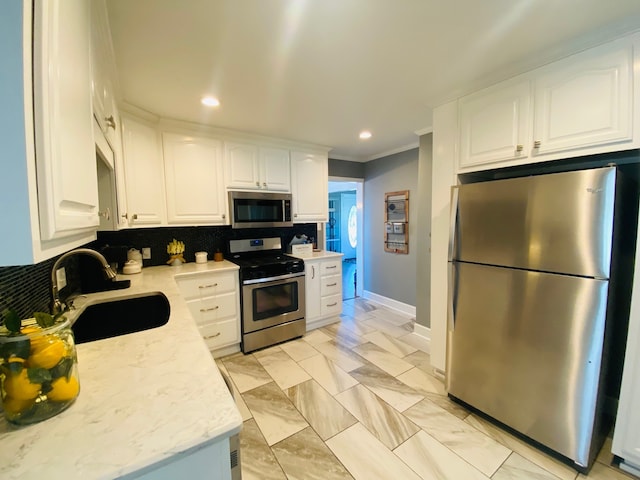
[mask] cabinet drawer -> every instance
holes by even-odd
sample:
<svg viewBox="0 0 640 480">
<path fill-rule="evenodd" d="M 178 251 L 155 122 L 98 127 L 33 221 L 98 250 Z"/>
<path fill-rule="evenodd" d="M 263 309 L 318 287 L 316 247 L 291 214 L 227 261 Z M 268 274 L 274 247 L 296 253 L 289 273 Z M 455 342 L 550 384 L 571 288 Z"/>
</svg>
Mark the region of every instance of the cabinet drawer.
<svg viewBox="0 0 640 480">
<path fill-rule="evenodd" d="M 341 293 L 341 275 L 331 275 L 322 277 L 321 282 L 321 295 L 322 297 L 339 294 Z"/>
<path fill-rule="evenodd" d="M 342 298 L 341 294 L 327 296 L 321 299 L 321 316 L 330 315 L 336 315 L 341 313 L 342 309 Z"/>
<path fill-rule="evenodd" d="M 237 316 L 237 305 L 235 292 L 231 292 L 213 297 L 209 297 L 198 300 L 192 300 L 187 303 L 194 319 L 198 325 L 202 325 L 208 323 L 231 316 Z"/>
<path fill-rule="evenodd" d="M 335 260 L 333 261 L 328 261 L 322 262 L 320 267 L 322 276 L 329 275 L 341 274 L 342 267 L 341 260 Z"/>
<path fill-rule="evenodd" d="M 240 342 L 239 329 L 239 320 L 236 316 L 229 319 L 200 326 L 199 330 L 207 345 L 210 350 L 218 348 L 223 346 Z"/>
<path fill-rule="evenodd" d="M 234 292 L 239 281 L 237 270 L 218 273 L 190 274 L 175 278 L 177 283 L 183 296 L 187 299 L 209 297 L 223 293 Z"/>
</svg>

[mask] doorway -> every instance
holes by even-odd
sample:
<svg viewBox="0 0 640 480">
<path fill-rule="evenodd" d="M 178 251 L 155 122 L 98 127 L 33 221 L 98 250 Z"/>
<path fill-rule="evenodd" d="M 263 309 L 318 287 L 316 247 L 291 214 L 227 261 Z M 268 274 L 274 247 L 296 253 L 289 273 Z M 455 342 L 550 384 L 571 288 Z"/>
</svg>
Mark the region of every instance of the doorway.
<svg viewBox="0 0 640 480">
<path fill-rule="evenodd" d="M 363 278 L 362 251 L 362 220 L 363 216 L 362 209 L 363 179 L 331 177 L 329 181 L 329 219 L 325 226 L 325 249 L 329 251 L 343 253 L 342 272 L 342 284 L 343 300 L 351 299 L 362 295 L 362 283 L 360 279 Z"/>
</svg>

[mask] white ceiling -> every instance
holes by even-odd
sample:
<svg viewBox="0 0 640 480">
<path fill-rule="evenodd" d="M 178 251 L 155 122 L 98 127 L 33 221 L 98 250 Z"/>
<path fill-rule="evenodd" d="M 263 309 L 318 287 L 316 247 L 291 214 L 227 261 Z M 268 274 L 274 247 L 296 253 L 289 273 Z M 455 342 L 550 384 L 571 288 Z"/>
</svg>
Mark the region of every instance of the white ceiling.
<svg viewBox="0 0 640 480">
<path fill-rule="evenodd" d="M 116 57 L 121 100 L 160 116 L 332 147 L 330 158 L 364 161 L 418 144 L 417 132 L 429 131 L 433 107 L 464 94 L 574 52 L 640 28 L 640 0 L 188 0 L 107 0 Z M 202 106 L 199 99 L 207 93 L 219 97 L 222 106 L 214 110 Z M 362 128 L 372 131 L 374 137 L 364 142 L 357 137 Z"/>
</svg>

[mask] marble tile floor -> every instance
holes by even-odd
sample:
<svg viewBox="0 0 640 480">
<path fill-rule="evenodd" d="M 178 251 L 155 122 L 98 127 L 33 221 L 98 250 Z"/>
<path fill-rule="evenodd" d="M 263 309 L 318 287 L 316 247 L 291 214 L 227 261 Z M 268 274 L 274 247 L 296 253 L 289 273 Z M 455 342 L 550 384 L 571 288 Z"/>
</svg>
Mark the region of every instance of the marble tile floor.
<svg viewBox="0 0 640 480">
<path fill-rule="evenodd" d="M 334 323 L 308 333 L 304 337 L 247 355 L 239 353 L 216 359 L 217 364 L 232 380 L 235 398 L 244 421 L 240 437 L 242 480 L 298 479 L 303 480 L 361 479 L 512 480 L 628 480 L 632 478 L 612 465 L 611 438 L 607 440 L 588 476 L 581 475 L 571 468 L 449 400 L 441 380 L 433 376 L 428 352 L 411 334 L 415 320 L 361 298 L 344 301 L 343 313 Z"/>
</svg>

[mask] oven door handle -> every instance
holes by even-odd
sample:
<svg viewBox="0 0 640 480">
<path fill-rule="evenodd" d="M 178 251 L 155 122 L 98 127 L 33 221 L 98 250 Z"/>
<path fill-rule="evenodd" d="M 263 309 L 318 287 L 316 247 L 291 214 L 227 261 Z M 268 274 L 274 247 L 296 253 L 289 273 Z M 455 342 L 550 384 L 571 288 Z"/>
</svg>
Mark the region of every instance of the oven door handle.
<svg viewBox="0 0 640 480">
<path fill-rule="evenodd" d="M 300 277 L 304 277 L 304 272 L 298 273 L 287 274 L 276 276 L 265 278 L 256 279 L 243 281 L 243 285 L 248 285 L 255 284 L 266 283 L 278 280 Z"/>
</svg>

